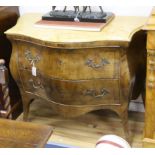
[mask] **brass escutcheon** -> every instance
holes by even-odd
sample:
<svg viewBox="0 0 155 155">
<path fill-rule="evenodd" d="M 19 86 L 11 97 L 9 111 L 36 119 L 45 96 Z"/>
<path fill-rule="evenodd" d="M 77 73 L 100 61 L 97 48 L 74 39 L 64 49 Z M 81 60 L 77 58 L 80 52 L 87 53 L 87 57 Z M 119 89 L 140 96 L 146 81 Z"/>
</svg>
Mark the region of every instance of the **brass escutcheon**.
<svg viewBox="0 0 155 155">
<path fill-rule="evenodd" d="M 34 63 L 34 64 L 40 61 L 40 59 L 41 59 L 39 55 L 35 56 L 32 55 L 30 51 L 26 51 L 25 53 L 25 57 L 31 64 Z"/>
</svg>

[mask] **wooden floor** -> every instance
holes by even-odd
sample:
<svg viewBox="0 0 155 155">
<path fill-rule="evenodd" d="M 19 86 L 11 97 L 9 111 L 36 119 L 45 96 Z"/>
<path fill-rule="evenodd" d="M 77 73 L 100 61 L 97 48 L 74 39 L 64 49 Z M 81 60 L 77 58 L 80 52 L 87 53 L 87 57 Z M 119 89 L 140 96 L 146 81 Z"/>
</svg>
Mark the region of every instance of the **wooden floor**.
<svg viewBox="0 0 155 155">
<path fill-rule="evenodd" d="M 30 110 L 29 121 L 32 122 L 42 124 L 46 124 L 50 125 L 54 127 L 54 131 L 53 134 L 49 140 L 50 142 L 54 142 L 79 147 L 95 147 L 95 144 L 100 137 L 107 134 L 114 134 L 120 136 L 124 139 L 124 133 L 122 127 L 122 125 L 119 118 L 115 113 L 103 110 L 93 112 L 83 115 L 79 117 L 70 119 L 61 117 L 56 114 L 52 113 L 52 109 L 49 106 L 49 105 L 40 101 L 36 101 L 31 104 Z M 132 141 L 131 143 L 132 147 L 134 147 L 138 148 L 142 147 L 142 137 L 143 133 L 144 117 L 144 113 L 130 112 L 129 115 L 129 125 L 130 133 Z M 17 119 L 22 121 L 22 115 L 20 115 Z"/>
</svg>

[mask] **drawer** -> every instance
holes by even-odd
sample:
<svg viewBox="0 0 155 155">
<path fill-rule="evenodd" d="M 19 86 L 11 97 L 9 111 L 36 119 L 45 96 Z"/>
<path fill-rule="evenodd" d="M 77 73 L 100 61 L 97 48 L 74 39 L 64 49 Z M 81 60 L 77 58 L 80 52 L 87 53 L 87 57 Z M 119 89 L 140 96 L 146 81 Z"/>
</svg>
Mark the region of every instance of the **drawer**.
<svg viewBox="0 0 155 155">
<path fill-rule="evenodd" d="M 37 77 L 32 76 L 30 71 L 22 70 L 20 70 L 20 74 L 22 81 L 22 83 L 24 90 L 38 95 L 42 97 L 45 97 L 55 102 L 67 105 L 96 105 L 108 105 L 119 104 L 119 81 L 117 80 L 95 79 L 97 80 L 81 80 L 75 81 L 52 79 L 41 74 Z M 42 92 L 44 93 L 39 93 Z"/>
<path fill-rule="evenodd" d="M 23 70 L 19 69 L 19 73 L 20 81 L 18 81 L 20 85 L 24 91 L 30 92 L 34 94 L 42 97 L 47 98 L 46 94 L 43 88 L 44 88 L 43 85 L 43 83 L 41 75 L 40 76 L 39 72 L 37 76 L 33 76 L 31 71 L 29 70 Z"/>
<path fill-rule="evenodd" d="M 21 51 L 18 51 L 18 59 L 19 67 L 22 69 L 31 69 L 33 64 L 40 72 L 42 72 L 47 76 L 51 76 L 49 77 L 59 79 L 66 80 L 84 80 L 98 78 L 118 78 L 119 76 L 119 54 L 120 48 L 114 48 L 103 48 L 81 49 L 54 49 L 35 45 L 31 44 L 21 43 L 22 45 L 19 43 Z"/>
</svg>

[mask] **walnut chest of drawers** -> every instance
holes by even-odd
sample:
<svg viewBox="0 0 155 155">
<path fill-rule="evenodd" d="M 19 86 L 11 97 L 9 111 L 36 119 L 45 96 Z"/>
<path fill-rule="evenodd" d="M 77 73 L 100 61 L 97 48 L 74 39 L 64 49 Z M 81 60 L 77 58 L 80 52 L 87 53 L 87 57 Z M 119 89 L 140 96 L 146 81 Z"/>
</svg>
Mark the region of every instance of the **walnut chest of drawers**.
<svg viewBox="0 0 155 155">
<path fill-rule="evenodd" d="M 128 109 L 128 104 L 130 99 L 133 86 L 132 80 L 135 76 L 136 66 L 136 62 L 138 65 L 138 60 L 134 61 L 135 60 L 132 56 L 140 54 L 141 49 L 138 49 L 137 44 L 141 40 L 136 38 L 143 35 L 139 30 L 144 23 L 145 23 L 146 19 L 141 17 L 115 17 L 113 21 L 108 24 L 101 32 L 77 31 L 49 29 L 35 27 L 35 22 L 41 19 L 41 14 L 27 14 L 19 18 L 16 26 L 6 32 L 7 36 L 11 41 L 13 46 L 13 51 L 12 53 L 10 67 L 12 74 L 18 85 L 23 98 L 24 116 L 24 120 L 26 120 L 28 116 L 29 106 L 32 101 L 36 98 L 41 98 L 48 101 L 54 111 L 63 116 L 68 117 L 74 117 L 94 110 L 103 109 L 109 109 L 114 111 L 121 117 L 126 135 L 128 135 L 127 125 Z M 134 46 L 130 45 L 131 41 L 135 42 Z M 130 62 L 131 57 L 132 57 L 132 61 Z M 135 37 L 134 34 L 138 34 Z"/>
</svg>

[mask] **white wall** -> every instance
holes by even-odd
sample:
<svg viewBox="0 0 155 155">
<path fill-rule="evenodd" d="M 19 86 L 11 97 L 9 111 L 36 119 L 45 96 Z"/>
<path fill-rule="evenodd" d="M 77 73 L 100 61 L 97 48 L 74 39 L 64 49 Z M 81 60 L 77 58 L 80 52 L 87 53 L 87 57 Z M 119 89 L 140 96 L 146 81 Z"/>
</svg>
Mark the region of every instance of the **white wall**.
<svg viewBox="0 0 155 155">
<path fill-rule="evenodd" d="M 103 9 L 106 11 L 110 11 L 114 13 L 115 15 L 132 16 L 149 16 L 150 13 L 152 9 L 152 6 L 103 6 Z M 37 7 L 33 6 L 21 6 L 19 7 L 21 15 L 25 13 L 32 12 L 36 12 L 45 13 L 51 10 L 51 7 L 49 6 L 35 6 Z M 94 6 L 92 8 L 93 10 L 97 10 L 99 8 Z"/>
</svg>

